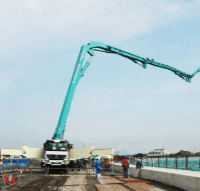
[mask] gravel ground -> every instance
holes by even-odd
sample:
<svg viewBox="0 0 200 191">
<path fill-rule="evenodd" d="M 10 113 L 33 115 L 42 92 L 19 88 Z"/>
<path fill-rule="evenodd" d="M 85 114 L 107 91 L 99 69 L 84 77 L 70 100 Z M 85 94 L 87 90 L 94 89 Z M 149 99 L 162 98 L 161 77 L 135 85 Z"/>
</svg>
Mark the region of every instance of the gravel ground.
<svg viewBox="0 0 200 191">
<path fill-rule="evenodd" d="M 8 188 L 7 191 L 59 191 L 59 188 L 63 186 L 69 177 L 69 176 L 78 175 L 86 175 L 85 171 L 73 171 L 69 170 L 67 174 L 65 174 L 62 172 L 56 172 L 54 171 L 50 172 L 50 176 L 45 176 L 44 174 L 44 170 L 39 169 L 39 170 L 33 172 L 32 176 L 28 173 L 22 175 L 20 179 L 21 185 L 21 187 L 17 178 L 16 182 L 16 186 Z M 163 184 L 155 181 L 150 180 L 146 180 L 151 183 L 149 184 L 152 186 L 156 188 L 168 191 L 182 191 L 184 190 L 180 189 Z M 90 191 L 98 191 L 96 187 L 95 188 L 95 184 L 99 184 L 99 183 L 94 176 L 86 176 L 87 181 L 88 179 L 87 190 Z M 110 172 L 102 172 L 102 176 L 110 176 Z M 121 176 L 123 175 L 119 173 L 115 173 L 115 177 L 114 175 L 113 178 L 116 177 Z M 129 188 L 122 184 L 127 190 L 131 190 Z"/>
</svg>

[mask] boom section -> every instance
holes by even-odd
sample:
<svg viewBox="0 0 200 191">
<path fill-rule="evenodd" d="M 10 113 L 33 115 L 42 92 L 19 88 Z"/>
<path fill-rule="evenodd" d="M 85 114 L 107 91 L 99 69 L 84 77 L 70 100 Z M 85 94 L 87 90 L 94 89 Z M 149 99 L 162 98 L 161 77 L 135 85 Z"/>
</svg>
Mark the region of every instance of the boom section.
<svg viewBox="0 0 200 191">
<path fill-rule="evenodd" d="M 144 69 L 146 69 L 148 64 L 154 66 L 168 70 L 172 71 L 173 72 L 177 75 L 182 78 L 187 82 L 191 82 L 192 77 L 194 77 L 199 71 L 200 73 L 200 68 L 199 68 L 192 74 L 191 75 L 170 66 L 156 62 L 152 59 L 146 58 L 141 57 L 136 55 L 117 48 L 102 43 L 100 42 L 94 41 L 90 43 L 81 47 L 78 57 L 68 89 L 64 102 L 58 122 L 52 139 L 58 139 L 62 140 L 64 135 L 65 127 L 65 126 L 70 109 L 71 104 L 73 99 L 74 93 L 79 82 L 81 78 L 90 64 L 90 58 L 84 65 L 85 58 L 87 54 L 88 53 L 91 57 L 91 58 L 95 55 L 95 51 L 98 51 L 106 53 L 115 54 L 126 58 L 132 61 L 137 64 L 141 65 Z"/>
<path fill-rule="evenodd" d="M 63 105 L 59 119 L 52 139 L 58 139 L 62 140 L 64 135 L 66 121 L 70 110 L 70 108 L 74 94 L 75 91 L 78 83 L 84 72 L 82 68 L 87 51 L 87 46 L 82 46 L 76 63 L 72 77 L 68 89 Z"/>
<path fill-rule="evenodd" d="M 90 51 L 92 50 L 108 53 L 117 54 L 128 59 L 129 59 L 135 63 L 140 65 L 145 69 L 147 68 L 147 64 L 169 70 L 173 72 L 177 75 L 182 78 L 187 82 L 191 82 L 192 77 L 194 77 L 199 71 L 200 73 L 200 68 L 199 68 L 192 74 L 188 74 L 182 71 L 170 66 L 157 62 L 154 61 L 154 59 L 144 58 L 131 53 L 125 51 L 108 45 L 98 42 L 95 41 L 88 44 L 90 47 Z"/>
</svg>

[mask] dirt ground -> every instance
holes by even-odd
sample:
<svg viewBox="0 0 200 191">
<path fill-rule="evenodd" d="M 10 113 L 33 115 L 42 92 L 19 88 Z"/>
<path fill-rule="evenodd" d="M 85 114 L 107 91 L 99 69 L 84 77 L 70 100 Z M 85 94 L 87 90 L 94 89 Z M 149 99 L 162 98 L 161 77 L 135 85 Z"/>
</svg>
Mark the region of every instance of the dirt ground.
<svg viewBox="0 0 200 191">
<path fill-rule="evenodd" d="M 45 177 L 45 176 L 41 174 L 36 174 L 38 175 L 29 176 L 25 176 L 21 177 L 20 182 L 21 182 L 21 186 L 20 187 L 18 180 L 15 187 L 11 187 L 7 190 L 10 191 L 44 191 L 55 190 L 59 190 L 58 188 L 60 187 L 67 181 L 68 177 L 69 176 L 60 176 L 52 177 L 54 176 Z"/>
<path fill-rule="evenodd" d="M 31 174 L 33 175 L 27 174 L 25 174 L 21 176 L 20 181 L 20 183 L 18 179 L 16 179 L 16 186 L 7 188 L 8 191 L 54 191 L 60 191 L 60 189 L 58 188 L 62 187 L 69 177 L 69 175 L 85 175 L 87 174 L 83 171 L 71 171 L 69 170 L 67 174 L 65 174 L 62 172 L 56 171 L 50 172 L 50 175 L 45 177 L 44 172 L 38 172 Z M 90 191 L 98 191 L 95 186 L 95 184 L 99 184 L 94 176 L 87 176 L 86 178 L 88 182 L 87 186 L 87 190 Z"/>
<path fill-rule="evenodd" d="M 21 186 L 19 183 L 18 178 L 16 181 L 16 185 L 17 186 L 8 188 L 7 191 L 60 191 L 60 188 L 64 186 L 67 187 L 66 182 L 68 182 L 69 177 L 73 177 L 71 176 L 77 177 L 75 181 L 79 180 L 79 177 L 86 177 L 87 181 L 86 187 L 87 191 L 98 191 L 95 185 L 96 184 L 97 185 L 101 183 L 96 179 L 94 175 L 90 176 L 86 176 L 86 172 L 82 170 L 80 171 L 73 171 L 69 170 L 67 174 L 65 174 L 62 172 L 50 172 L 49 176 L 45 176 L 44 171 L 39 171 L 35 172 L 31 175 L 27 173 L 28 174 L 22 174 L 22 175 L 20 179 Z M 157 182 L 151 180 L 147 180 L 151 186 L 158 190 L 171 191 L 183 191 L 183 190 L 173 187 Z M 107 177 L 111 177 L 109 176 L 109 172 L 102 172 L 102 176 Z M 127 190 L 132 190 L 124 184 L 117 184 L 121 186 L 122 186 Z M 122 175 L 118 173 L 115 173 L 115 177 L 114 175 L 113 178 L 116 178 Z"/>
</svg>

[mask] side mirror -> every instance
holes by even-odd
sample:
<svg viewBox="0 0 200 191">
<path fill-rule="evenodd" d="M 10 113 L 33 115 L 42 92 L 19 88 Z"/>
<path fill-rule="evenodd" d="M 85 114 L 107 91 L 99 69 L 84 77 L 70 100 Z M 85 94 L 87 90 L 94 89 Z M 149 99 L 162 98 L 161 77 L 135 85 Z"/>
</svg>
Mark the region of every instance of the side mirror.
<svg viewBox="0 0 200 191">
<path fill-rule="evenodd" d="M 73 149 L 73 144 L 68 144 L 68 150 Z"/>
</svg>

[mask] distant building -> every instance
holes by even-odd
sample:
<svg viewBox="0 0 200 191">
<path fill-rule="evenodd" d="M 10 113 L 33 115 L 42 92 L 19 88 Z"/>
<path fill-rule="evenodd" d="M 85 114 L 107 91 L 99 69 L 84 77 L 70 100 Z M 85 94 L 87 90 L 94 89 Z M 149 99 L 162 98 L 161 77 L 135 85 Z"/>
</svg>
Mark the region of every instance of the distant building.
<svg viewBox="0 0 200 191">
<path fill-rule="evenodd" d="M 170 152 L 165 149 L 154 149 L 154 150 L 146 154 L 149 156 L 163 155 L 170 155 Z"/>
</svg>

